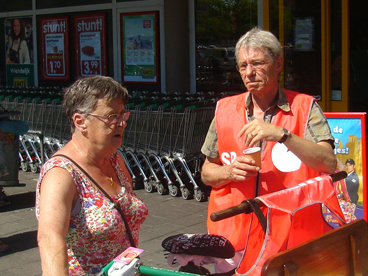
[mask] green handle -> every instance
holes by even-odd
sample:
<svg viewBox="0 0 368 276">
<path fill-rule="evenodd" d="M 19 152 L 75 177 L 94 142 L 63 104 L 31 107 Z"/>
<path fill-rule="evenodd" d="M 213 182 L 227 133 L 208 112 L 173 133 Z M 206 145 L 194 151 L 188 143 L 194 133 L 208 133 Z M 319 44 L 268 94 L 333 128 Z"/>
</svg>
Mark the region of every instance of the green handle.
<svg viewBox="0 0 368 276">
<path fill-rule="evenodd" d="M 139 268 L 139 272 L 141 275 L 160 276 L 180 276 L 178 275 L 185 276 L 198 276 L 198 274 L 194 274 L 190 273 L 182 272 L 171 270 L 164 269 L 151 267 L 142 265 L 140 265 Z"/>
<path fill-rule="evenodd" d="M 164 269 L 151 267 L 142 265 L 141 264 L 138 268 L 139 272 L 141 275 L 158 276 L 198 276 L 198 274 L 194 274 L 190 273 L 182 272 L 171 270 Z M 112 261 L 104 267 L 98 275 L 99 276 L 108 276 L 108 271 L 110 268 L 114 263 L 114 261 Z"/>
<path fill-rule="evenodd" d="M 104 267 L 98 275 L 99 276 L 108 276 L 108 271 L 110 268 L 114 263 L 114 261 L 112 261 Z"/>
</svg>

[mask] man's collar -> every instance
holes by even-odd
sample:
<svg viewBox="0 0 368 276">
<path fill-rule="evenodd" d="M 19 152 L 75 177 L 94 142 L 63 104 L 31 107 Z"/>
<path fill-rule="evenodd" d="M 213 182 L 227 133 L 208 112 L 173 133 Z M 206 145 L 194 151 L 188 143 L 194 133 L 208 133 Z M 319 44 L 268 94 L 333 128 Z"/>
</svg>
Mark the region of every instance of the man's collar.
<svg viewBox="0 0 368 276">
<path fill-rule="evenodd" d="M 281 87 L 279 87 L 279 99 L 277 103 L 277 106 L 281 109 L 286 112 L 289 112 L 290 110 L 290 105 L 287 99 L 284 89 Z"/>
<path fill-rule="evenodd" d="M 278 100 L 276 104 L 282 110 L 286 112 L 289 112 L 290 110 L 290 105 L 287 99 L 285 92 L 283 88 L 279 86 L 278 95 Z M 253 105 L 252 100 L 251 93 L 249 93 L 246 99 L 246 109 L 248 110 L 252 110 L 251 108 Z"/>
</svg>

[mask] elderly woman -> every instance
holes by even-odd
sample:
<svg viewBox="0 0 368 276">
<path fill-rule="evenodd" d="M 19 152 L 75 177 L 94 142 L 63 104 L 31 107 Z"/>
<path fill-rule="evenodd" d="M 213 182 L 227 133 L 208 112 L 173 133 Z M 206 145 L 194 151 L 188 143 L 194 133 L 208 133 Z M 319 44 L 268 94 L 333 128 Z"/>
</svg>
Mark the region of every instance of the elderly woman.
<svg viewBox="0 0 368 276">
<path fill-rule="evenodd" d="M 67 144 L 45 163 L 41 171 L 36 193 L 36 213 L 38 220 L 38 238 L 42 267 L 44 275 L 95 275 L 116 256 L 128 247 L 138 242 L 138 232 L 148 213 L 147 207 L 136 195 L 133 191 L 131 178 L 122 158 L 116 151 L 122 143 L 123 132 L 126 126 L 129 115 L 124 106 L 128 98 L 127 90 L 115 81 L 108 77 L 96 76 L 78 80 L 64 91 L 64 104 L 67 116 L 70 120 L 72 129 L 72 139 Z M 119 213 L 117 208 L 121 209 L 124 217 Z M 125 227 L 124 218 L 129 226 Z M 134 239 L 130 241 L 129 234 Z"/>
</svg>

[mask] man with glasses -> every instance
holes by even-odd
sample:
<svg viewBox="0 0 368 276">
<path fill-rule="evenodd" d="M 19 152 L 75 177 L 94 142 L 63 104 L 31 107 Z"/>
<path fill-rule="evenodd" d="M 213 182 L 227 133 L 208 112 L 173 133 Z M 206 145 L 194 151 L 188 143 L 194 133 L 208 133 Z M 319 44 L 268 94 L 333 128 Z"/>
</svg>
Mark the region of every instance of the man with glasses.
<svg viewBox="0 0 368 276">
<path fill-rule="evenodd" d="M 209 202 L 209 216 L 214 212 L 239 204 L 246 199 L 288 188 L 323 173 L 334 173 L 336 166 L 336 160 L 333 150 L 333 138 L 327 121 L 320 107 L 312 96 L 307 95 L 281 88 L 278 81 L 283 68 L 282 48 L 278 40 L 272 33 L 260 29 L 256 27 L 249 31 L 238 40 L 235 50 L 237 68 L 247 90 L 245 93 L 221 99 L 217 104 L 215 117 L 209 129 L 202 151 L 206 157 L 201 174 L 203 182 L 207 185 L 212 187 Z M 249 215 L 242 214 L 213 223 L 208 217 L 208 227 L 209 233 L 225 236 L 234 246 L 237 252 L 234 258 L 216 266 L 216 272 L 225 272 L 235 267 L 240 261 L 246 242 L 250 219 Z M 254 146 L 261 147 L 262 168 L 256 166 L 254 161 L 244 156 L 243 151 L 247 148 Z"/>
</svg>

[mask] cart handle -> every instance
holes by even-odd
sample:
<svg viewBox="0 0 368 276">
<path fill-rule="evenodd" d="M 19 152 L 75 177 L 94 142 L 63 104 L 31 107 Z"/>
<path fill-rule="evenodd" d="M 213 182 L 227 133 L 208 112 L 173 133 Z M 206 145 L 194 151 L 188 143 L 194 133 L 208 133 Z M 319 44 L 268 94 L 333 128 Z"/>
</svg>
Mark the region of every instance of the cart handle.
<svg viewBox="0 0 368 276">
<path fill-rule="evenodd" d="M 249 203 L 246 200 L 241 203 L 237 205 L 219 211 L 211 214 L 210 216 L 211 220 L 215 222 L 224 219 L 240 214 L 244 213 L 247 214 L 251 213 L 253 211 Z M 347 175 L 346 171 L 342 171 L 330 175 L 332 182 L 335 182 L 345 178 Z M 260 207 L 264 205 L 258 198 L 255 198 L 256 203 L 259 204 Z"/>
<path fill-rule="evenodd" d="M 136 267 L 137 272 L 139 272 L 139 275 L 160 276 L 199 276 L 199 274 L 195 274 L 184 272 L 177 271 L 159 268 L 151 267 L 139 264 Z M 96 275 L 97 276 L 108 276 L 108 271 L 113 264 L 114 264 L 114 261 L 112 261 L 102 269 L 101 272 Z M 124 275 L 126 274 L 122 274 L 120 275 Z"/>
</svg>

